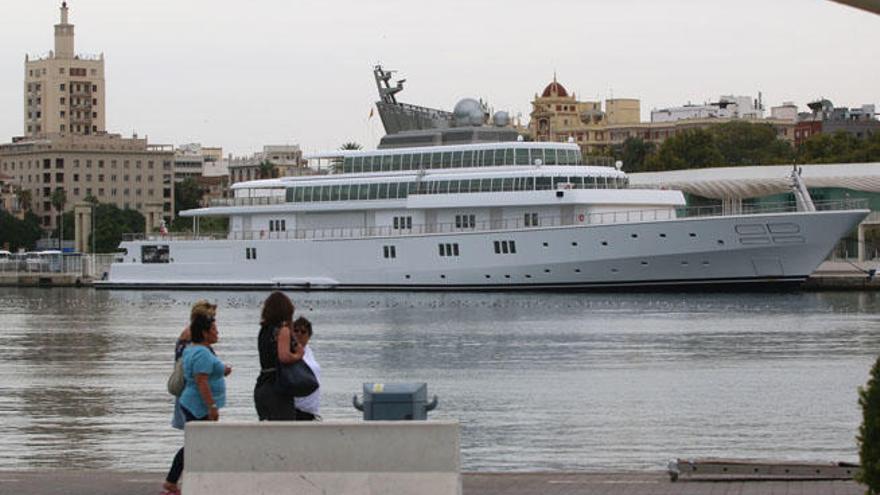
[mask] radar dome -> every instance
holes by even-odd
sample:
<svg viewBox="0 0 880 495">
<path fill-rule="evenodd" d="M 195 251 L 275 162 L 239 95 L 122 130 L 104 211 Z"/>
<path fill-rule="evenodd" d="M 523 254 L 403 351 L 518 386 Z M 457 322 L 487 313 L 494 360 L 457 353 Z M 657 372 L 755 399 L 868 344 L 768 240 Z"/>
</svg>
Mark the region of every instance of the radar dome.
<svg viewBox="0 0 880 495">
<path fill-rule="evenodd" d="M 483 124 L 483 112 L 482 105 L 476 100 L 469 98 L 464 98 L 455 105 L 453 112 L 454 121 L 457 126 L 479 126 Z"/>
<path fill-rule="evenodd" d="M 495 126 L 500 127 L 504 127 L 508 126 L 510 122 L 510 118 L 508 112 L 504 111 L 499 111 L 494 114 L 493 119 Z"/>
</svg>

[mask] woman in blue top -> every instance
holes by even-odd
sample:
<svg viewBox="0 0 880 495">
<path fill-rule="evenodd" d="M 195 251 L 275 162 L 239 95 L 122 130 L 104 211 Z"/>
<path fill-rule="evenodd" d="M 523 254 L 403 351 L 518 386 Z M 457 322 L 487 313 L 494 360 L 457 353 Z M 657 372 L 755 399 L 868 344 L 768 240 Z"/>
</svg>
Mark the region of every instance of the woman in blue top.
<svg viewBox="0 0 880 495">
<path fill-rule="evenodd" d="M 192 344 L 185 349 L 182 356 L 185 385 L 184 390 L 180 397 L 180 405 L 186 421 L 217 421 L 219 417 L 219 409 L 225 405 L 225 378 L 232 370 L 217 358 L 211 346 L 219 340 L 217 325 L 213 317 L 201 313 L 193 319 L 190 328 Z M 177 452 L 165 481 L 163 495 L 179 494 L 178 482 L 183 470 L 184 449 L 182 448 Z"/>
</svg>

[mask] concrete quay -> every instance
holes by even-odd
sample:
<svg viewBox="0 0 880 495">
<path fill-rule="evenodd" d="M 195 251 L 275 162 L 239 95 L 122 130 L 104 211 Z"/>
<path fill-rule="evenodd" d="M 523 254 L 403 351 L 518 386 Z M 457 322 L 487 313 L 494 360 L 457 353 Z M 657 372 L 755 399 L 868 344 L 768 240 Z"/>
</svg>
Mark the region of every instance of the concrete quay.
<svg viewBox="0 0 880 495">
<path fill-rule="evenodd" d="M 672 482 L 664 472 L 593 473 L 568 472 L 542 473 L 462 473 L 463 495 L 565 495 L 580 494 L 603 495 L 814 495 L 864 495 L 865 488 L 852 481 L 685 481 Z M 60 471 L 0 471 L 0 493 L 22 495 L 155 495 L 160 492 L 165 473 L 96 471 Z"/>
</svg>

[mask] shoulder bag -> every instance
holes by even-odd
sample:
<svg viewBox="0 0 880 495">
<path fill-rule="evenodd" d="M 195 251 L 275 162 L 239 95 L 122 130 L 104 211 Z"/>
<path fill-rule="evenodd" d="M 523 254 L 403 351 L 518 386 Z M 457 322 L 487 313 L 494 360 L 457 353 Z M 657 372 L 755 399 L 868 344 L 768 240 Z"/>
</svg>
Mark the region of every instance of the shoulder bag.
<svg viewBox="0 0 880 495">
<path fill-rule="evenodd" d="M 283 364 L 279 363 L 276 379 L 274 384 L 276 392 L 285 396 L 302 397 L 308 396 L 317 390 L 319 385 L 314 373 L 304 360 L 301 359 L 291 364 Z"/>
<path fill-rule="evenodd" d="M 183 358 L 181 357 L 175 361 L 173 370 L 167 381 L 167 389 L 170 394 L 177 397 L 181 395 L 185 387 L 183 367 Z"/>
</svg>

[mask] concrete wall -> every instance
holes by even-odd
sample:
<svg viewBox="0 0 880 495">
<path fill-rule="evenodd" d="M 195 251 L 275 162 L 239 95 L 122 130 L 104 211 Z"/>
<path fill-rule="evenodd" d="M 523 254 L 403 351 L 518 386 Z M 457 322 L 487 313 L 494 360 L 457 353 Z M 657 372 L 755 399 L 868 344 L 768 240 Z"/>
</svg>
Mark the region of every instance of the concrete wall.
<svg viewBox="0 0 880 495">
<path fill-rule="evenodd" d="M 188 423 L 186 430 L 183 495 L 261 494 L 276 495 L 280 493 L 384 495 L 405 494 L 434 495 L 461 495 L 459 424 L 451 421 L 358 421 L 328 422 L 219 423 L 201 422 Z"/>
</svg>

